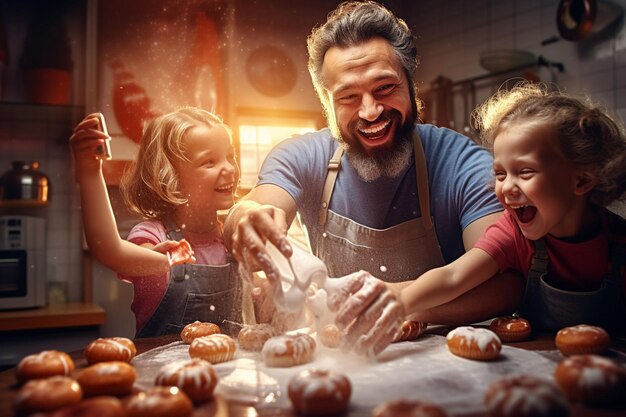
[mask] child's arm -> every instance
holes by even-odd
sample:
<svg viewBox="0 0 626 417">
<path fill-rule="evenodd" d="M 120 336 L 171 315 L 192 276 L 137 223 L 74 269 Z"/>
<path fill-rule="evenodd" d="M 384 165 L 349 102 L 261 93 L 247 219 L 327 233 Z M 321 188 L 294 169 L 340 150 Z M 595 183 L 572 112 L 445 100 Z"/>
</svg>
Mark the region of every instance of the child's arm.
<svg viewBox="0 0 626 417">
<path fill-rule="evenodd" d="M 104 140 L 110 139 L 106 133 L 99 130 L 98 114 L 87 115 L 76 127 L 70 141 L 75 163 L 75 171 L 76 179 L 79 185 L 84 232 L 87 243 L 92 254 L 102 264 L 120 274 L 131 276 L 140 276 L 162 274 L 168 271 L 170 267 L 170 257 L 163 253 L 136 245 L 121 238 L 119 234 L 102 172 L 102 160 L 96 157 L 96 147 L 104 145 Z M 171 242 L 172 250 L 179 245 L 175 242 Z M 180 259 L 175 262 L 180 263 Z"/>
<path fill-rule="evenodd" d="M 429 270 L 402 290 L 400 294 L 400 299 L 404 307 L 405 313 L 409 315 L 435 307 L 448 302 L 483 283 L 493 276 L 498 272 L 498 266 L 494 259 L 484 251 L 478 248 L 473 248 L 453 262 L 442 267 Z"/>
</svg>

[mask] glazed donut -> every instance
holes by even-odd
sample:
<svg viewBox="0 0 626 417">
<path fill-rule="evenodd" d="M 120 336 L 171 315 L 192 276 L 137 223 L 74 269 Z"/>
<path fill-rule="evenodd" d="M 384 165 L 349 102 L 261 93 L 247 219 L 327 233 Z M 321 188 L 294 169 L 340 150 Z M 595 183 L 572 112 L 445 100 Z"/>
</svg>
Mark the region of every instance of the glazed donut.
<svg viewBox="0 0 626 417">
<path fill-rule="evenodd" d="M 372 412 L 372 417 L 448 417 L 448 415 L 443 409 L 436 405 L 419 401 L 404 399 L 396 399 L 379 404 Z"/>
<path fill-rule="evenodd" d="M 118 398 L 109 396 L 103 396 L 85 399 L 78 403 L 68 406 L 59 409 L 47 417 L 125 417 L 126 415 L 124 408 L 121 401 Z"/>
<path fill-rule="evenodd" d="M 232 359 L 236 350 L 236 346 L 234 340 L 226 334 L 217 333 L 211 335 L 198 337 L 191 342 L 189 349 L 189 356 L 192 358 L 200 358 L 214 364 L 228 361 Z"/>
<path fill-rule="evenodd" d="M 531 326 L 527 319 L 515 316 L 505 316 L 503 317 L 495 318 L 490 324 L 489 329 L 495 333 L 500 338 L 501 342 L 516 342 L 525 340 L 531 335 Z"/>
<path fill-rule="evenodd" d="M 159 386 L 150 389 L 146 391 L 135 394 L 128 399 L 125 406 L 128 417 L 185 417 L 190 416 L 193 410 L 193 404 L 186 394 L 177 387 L 173 386 L 167 387 Z"/>
<path fill-rule="evenodd" d="M 340 345 L 343 338 L 343 334 L 336 325 L 331 323 L 323 326 L 318 335 L 321 343 L 323 345 L 330 348 L 336 348 Z"/>
<path fill-rule="evenodd" d="M 571 401 L 578 401 L 590 404 L 609 405 L 623 399 L 626 389 L 626 368 L 607 358 L 595 355 L 573 355 L 560 362 L 555 369 L 555 379 L 560 388 Z"/>
<path fill-rule="evenodd" d="M 301 333 L 295 334 L 287 334 L 273 337 L 268 340 L 263 347 L 261 354 L 266 366 L 271 367 L 289 367 L 311 362 L 314 358 L 316 343 L 314 339 L 307 334 Z"/>
<path fill-rule="evenodd" d="M 49 412 L 81 401 L 83 394 L 80 386 L 75 380 L 67 376 L 56 375 L 48 378 L 31 380 L 27 382 L 19 389 L 13 405 L 16 415 L 26 415 L 38 412 Z"/>
<path fill-rule="evenodd" d="M 136 356 L 136 348 L 133 341 L 127 338 L 121 337 L 111 337 L 109 338 L 99 338 L 93 341 L 85 348 L 84 353 L 85 358 L 88 364 L 92 364 L 100 362 L 111 361 L 118 361 L 129 362 Z"/>
<path fill-rule="evenodd" d="M 221 333 L 221 329 L 217 324 L 206 322 L 195 321 L 186 325 L 183 329 L 180 334 L 181 338 L 184 343 L 189 344 L 196 338 L 203 336 L 206 336 L 214 334 Z"/>
<path fill-rule="evenodd" d="M 495 333 L 487 329 L 481 328 L 476 328 L 469 326 L 462 326 L 451 331 L 446 335 L 448 349 L 454 355 L 468 359 L 483 361 L 487 361 L 492 360 L 498 357 L 501 349 L 501 341 Z"/>
<path fill-rule="evenodd" d="M 484 397 L 484 401 L 491 417 L 565 417 L 569 415 L 568 401 L 560 390 L 551 382 L 528 375 L 511 375 L 497 380 L 488 387 Z"/>
<path fill-rule="evenodd" d="M 23 358 L 18 364 L 16 368 L 16 377 L 19 383 L 23 383 L 29 380 L 49 377 L 57 375 L 68 376 L 74 371 L 75 367 L 74 362 L 68 354 L 64 352 L 56 350 L 46 350 L 38 353 L 29 355 Z"/>
<path fill-rule="evenodd" d="M 607 332 L 600 327 L 583 324 L 575 326 L 566 327 L 558 331 L 555 338 L 555 343 L 559 351 L 565 356 L 585 354 L 598 354 L 604 352 L 608 347 L 610 342 L 610 338 Z"/>
<path fill-rule="evenodd" d="M 405 320 L 402 324 L 400 329 L 400 333 L 397 334 L 393 341 L 395 343 L 405 341 L 412 341 L 417 339 L 424 331 L 429 324 L 422 322 L 410 320 Z"/>
<path fill-rule="evenodd" d="M 94 364 L 82 370 L 77 376 L 77 380 L 81 387 L 85 396 L 88 397 L 102 395 L 123 396 L 129 394 L 137 377 L 136 371 L 130 364 L 120 361 L 109 361 Z"/>
<path fill-rule="evenodd" d="M 182 390 L 194 403 L 201 403 L 209 401 L 213 398 L 213 393 L 218 381 L 218 377 L 216 372 L 212 365 L 207 361 L 197 358 L 187 360 L 180 360 L 163 366 L 159 371 L 155 379 L 155 385 L 160 386 L 176 386 Z"/>
<path fill-rule="evenodd" d="M 240 331 L 237 338 L 241 349 L 248 351 L 261 351 L 264 344 L 269 338 L 279 335 L 279 331 L 269 324 L 265 323 L 260 324 L 244 325 Z"/>
<path fill-rule="evenodd" d="M 288 395 L 295 411 L 300 414 L 307 415 L 336 415 L 345 413 L 348 407 L 352 390 L 351 384 L 349 380 L 345 375 L 327 370 L 312 369 L 305 370 L 292 377 L 288 383 Z"/>
</svg>

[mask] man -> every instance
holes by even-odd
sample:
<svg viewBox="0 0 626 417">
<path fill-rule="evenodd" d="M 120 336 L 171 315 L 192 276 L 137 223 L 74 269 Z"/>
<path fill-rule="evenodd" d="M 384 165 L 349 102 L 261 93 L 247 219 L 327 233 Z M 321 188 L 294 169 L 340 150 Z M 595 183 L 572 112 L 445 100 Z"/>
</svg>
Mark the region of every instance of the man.
<svg viewBox="0 0 626 417">
<path fill-rule="evenodd" d="M 496 221 L 502 209 L 490 188 L 492 160 L 489 154 L 466 138 L 450 130 L 417 123 L 418 105 L 413 79 L 417 64 L 417 52 L 408 26 L 379 3 L 372 2 L 349 2 L 339 5 L 324 24 L 314 29 L 308 40 L 309 70 L 316 90 L 324 109 L 329 128 L 282 142 L 268 156 L 262 167 L 256 187 L 230 212 L 225 225 L 225 236 L 236 259 L 245 267 L 264 270 L 271 282 L 278 274 L 265 251 L 264 242 L 270 239 L 287 257 L 292 252 L 285 238 L 288 226 L 298 211 L 309 234 L 312 248 L 326 263 L 331 277 L 340 277 L 359 270 L 365 270 L 392 284 L 388 286 L 366 274 L 355 274 L 346 279 L 340 297 L 335 299 L 335 308 L 350 295 L 363 297 L 367 318 L 358 318 L 360 311 L 339 314 L 337 323 L 348 328 L 348 340 L 352 342 L 372 324 L 371 317 L 380 316 L 383 309 L 387 320 L 399 320 L 403 315 L 394 292 L 427 270 L 451 262 L 471 247 L 488 225 Z M 503 275 L 416 320 L 442 323 L 468 323 L 513 310 L 522 294 L 522 282 L 519 276 Z M 383 334 L 379 345 L 384 346 L 393 338 L 393 334 Z"/>
</svg>

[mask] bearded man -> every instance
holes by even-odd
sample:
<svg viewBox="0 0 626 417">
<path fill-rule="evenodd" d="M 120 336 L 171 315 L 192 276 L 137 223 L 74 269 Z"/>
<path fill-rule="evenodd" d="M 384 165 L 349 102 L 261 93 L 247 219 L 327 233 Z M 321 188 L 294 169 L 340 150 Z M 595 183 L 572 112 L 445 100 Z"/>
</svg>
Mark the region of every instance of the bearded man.
<svg viewBox="0 0 626 417">
<path fill-rule="evenodd" d="M 276 276 L 276 269 L 267 256 L 265 241 L 270 240 L 287 256 L 292 255 L 285 233 L 298 211 L 308 232 L 312 249 L 326 264 L 331 277 L 341 277 L 359 270 L 368 271 L 390 285 L 367 294 L 371 297 L 399 288 L 432 268 L 449 263 L 471 248 L 487 227 L 501 215 L 502 208 L 489 186 L 492 180 L 492 159 L 488 152 L 457 132 L 418 122 L 418 101 L 413 79 L 418 62 L 413 37 L 405 22 L 379 3 L 369 2 L 343 2 L 308 38 L 309 72 L 327 118 L 328 128 L 281 142 L 267 157 L 261 169 L 257 185 L 230 213 L 225 224 L 225 238 L 236 259 L 248 270 L 263 269 L 270 278 Z M 469 323 L 514 310 L 523 293 L 523 284 L 519 276 L 504 273 L 451 302 L 416 319 L 421 321 L 452 324 Z M 346 292 L 356 292 L 355 282 L 347 282 Z"/>
</svg>

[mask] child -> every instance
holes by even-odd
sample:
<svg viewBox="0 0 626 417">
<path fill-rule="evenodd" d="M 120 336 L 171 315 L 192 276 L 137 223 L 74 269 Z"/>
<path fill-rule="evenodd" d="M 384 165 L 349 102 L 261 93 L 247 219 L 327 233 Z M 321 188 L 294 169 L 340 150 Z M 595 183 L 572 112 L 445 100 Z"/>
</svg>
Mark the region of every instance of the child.
<svg viewBox="0 0 626 417">
<path fill-rule="evenodd" d="M 626 138 L 624 129 L 599 108 L 581 100 L 531 84 L 519 84 L 510 91 L 501 91 L 477 109 L 476 117 L 483 140 L 492 148 L 494 156 L 495 192 L 506 211 L 501 219 L 489 228 L 473 248 L 449 265 L 428 271 L 401 291 L 399 299 L 405 313 L 418 321 L 420 312 L 452 300 L 487 280 L 499 271 L 513 268 L 527 277 L 526 288 L 519 313 L 531 321 L 534 328 L 554 331 L 566 326 L 584 323 L 601 325 L 611 330 L 626 323 L 625 303 L 626 285 L 626 221 L 603 207 L 624 198 L 626 189 Z M 380 340 L 380 324 L 394 321 L 382 313 L 373 313 L 377 325 L 364 326 L 376 331 L 354 330 L 349 338 L 353 344 L 362 332 L 356 349 L 362 353 L 373 347 L 377 354 L 390 340 Z M 373 303 L 367 305 L 355 293 L 339 311 L 337 323 L 348 324 L 363 310 L 373 312 Z"/>
<path fill-rule="evenodd" d="M 120 278 L 134 285 L 134 298 L 131 308 L 137 320 L 137 338 L 180 332 L 185 325 L 196 320 L 213 322 L 228 329 L 230 322 L 241 322 L 241 298 L 240 281 L 235 274 L 222 241 L 222 232 L 216 211 L 230 208 L 234 202 L 234 192 L 240 176 L 231 142 L 231 131 L 216 115 L 197 108 L 184 108 L 152 120 L 145 129 L 136 158 L 125 173 L 121 186 L 121 191 L 129 209 L 146 219 L 132 229 L 126 241 L 119 237 L 102 172 L 102 161 L 96 157 L 96 150 L 111 138 L 99 128 L 99 114 L 91 114 L 78 124 L 70 141 L 75 160 L 76 176 L 80 189 L 85 237 L 91 252 L 103 265 L 117 272 Z M 182 259 L 173 261 L 165 253 L 180 252 L 179 241 L 184 238 L 191 244 L 195 258 L 184 254 Z M 169 265 L 188 260 L 198 262 L 194 264 Z"/>
</svg>

